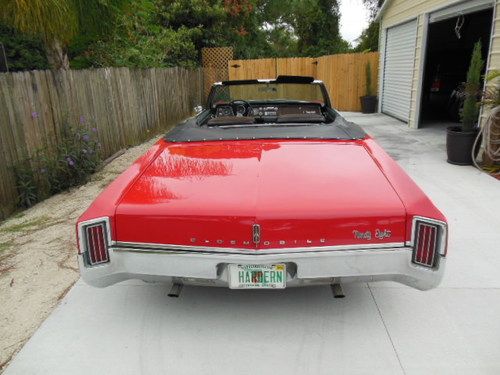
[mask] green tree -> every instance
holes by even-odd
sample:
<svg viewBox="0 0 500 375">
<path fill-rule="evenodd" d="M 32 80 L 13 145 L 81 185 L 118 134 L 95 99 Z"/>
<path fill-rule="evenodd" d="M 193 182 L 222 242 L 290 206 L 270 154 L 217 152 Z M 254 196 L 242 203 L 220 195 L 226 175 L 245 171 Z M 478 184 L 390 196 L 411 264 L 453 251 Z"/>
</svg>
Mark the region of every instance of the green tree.
<svg viewBox="0 0 500 375">
<path fill-rule="evenodd" d="M 232 45 L 235 51 L 235 55 L 239 58 L 256 58 L 269 56 L 273 55 L 273 51 L 267 38 L 269 30 L 264 23 L 263 14 L 258 10 L 265 1 L 251 0 L 224 0 L 224 7 L 226 14 L 226 18 L 223 27 L 226 33 L 221 33 L 224 45 Z"/>
<path fill-rule="evenodd" d="M 364 5 L 368 9 L 369 13 L 369 17 L 370 21 L 368 27 L 363 31 L 361 35 L 358 39 L 358 44 L 354 50 L 357 52 L 369 52 L 378 51 L 379 35 L 379 23 L 374 20 L 377 14 L 384 2 L 384 0 L 363 0 Z"/>
<path fill-rule="evenodd" d="M 285 16 L 288 20 L 297 38 L 297 48 L 300 55 L 307 56 L 315 56 L 347 52 L 349 51 L 350 47 L 349 43 L 340 37 L 339 24 L 340 18 L 338 0 L 292 0 L 289 7 L 291 12 Z"/>
<path fill-rule="evenodd" d="M 222 46 L 233 46 L 236 56 L 240 58 L 251 58 L 266 55 L 272 52 L 267 39 L 267 32 L 263 27 L 263 21 L 261 7 L 265 2 L 260 0 L 159 0 L 161 10 L 160 15 L 162 26 L 177 31 L 182 28 L 192 29 L 196 27 L 199 31 L 198 38 L 191 40 L 199 51 L 202 47 Z"/>
<path fill-rule="evenodd" d="M 8 63 L 9 71 L 17 71 L 41 69 L 47 69 L 49 66 L 46 57 L 42 41 L 40 39 L 19 33 L 12 28 L 0 24 L 0 41 L 4 46 Z"/>
<path fill-rule="evenodd" d="M 158 19 L 159 23 L 162 27 L 176 31 L 183 29 L 196 29 L 200 31 L 194 35 L 192 41 L 195 45 L 198 50 L 207 45 L 217 45 L 221 40 L 221 34 L 226 34 L 226 30 L 224 29 L 224 25 L 227 15 L 222 2 L 215 0 L 160 0 L 156 2 L 158 10 Z"/>
<path fill-rule="evenodd" d="M 112 66 L 145 67 L 192 66 L 198 64 L 200 48 L 216 46 L 233 46 L 237 58 L 281 57 L 296 56 L 315 56 L 349 51 L 351 46 L 340 37 L 338 0 L 134 0 L 0 0 L 7 5 L 0 7 L 0 20 L 9 20 L 10 25 L 39 37 L 43 40 L 52 67 L 68 67 L 68 55 L 73 68 Z"/>
<path fill-rule="evenodd" d="M 369 12 L 369 16 L 371 20 L 374 20 L 378 12 L 382 6 L 385 0 L 363 0 L 363 3 L 368 10 Z"/>
<path fill-rule="evenodd" d="M 0 21 L 14 28 L 20 32 L 39 37 L 44 43 L 48 61 L 52 67 L 57 69 L 61 68 L 65 69 L 69 68 L 69 62 L 67 54 L 67 47 L 70 41 L 80 33 L 94 35 L 101 33 L 108 28 L 113 21 L 113 17 L 117 10 L 126 0 L 0 0 Z"/>
<path fill-rule="evenodd" d="M 379 22 L 371 21 L 367 28 L 363 31 L 361 35 L 358 39 L 358 45 L 354 48 L 355 52 L 373 52 L 378 51 L 379 41 Z"/>
<path fill-rule="evenodd" d="M 484 61 L 482 58 L 482 50 L 481 41 L 478 41 L 474 46 L 470 64 L 468 69 L 464 92 L 465 98 L 463 108 L 461 115 L 462 121 L 462 129 L 465 131 L 472 131 L 474 128 L 478 119 L 480 110 L 478 96 L 480 95 L 481 73 L 484 66 Z"/>
<path fill-rule="evenodd" d="M 162 25 L 160 16 L 161 11 L 160 2 L 149 0 L 142 0 L 129 5 L 118 18 L 114 29 L 106 38 L 102 38 L 91 45 L 82 56 L 78 56 L 73 60 L 79 62 L 80 67 L 87 65 L 96 67 L 115 66 L 144 68 L 153 67 L 190 66 L 196 65 L 198 60 L 198 52 L 195 42 L 202 37 L 201 27 L 197 26 L 190 28 L 182 25 L 175 29 Z"/>
</svg>

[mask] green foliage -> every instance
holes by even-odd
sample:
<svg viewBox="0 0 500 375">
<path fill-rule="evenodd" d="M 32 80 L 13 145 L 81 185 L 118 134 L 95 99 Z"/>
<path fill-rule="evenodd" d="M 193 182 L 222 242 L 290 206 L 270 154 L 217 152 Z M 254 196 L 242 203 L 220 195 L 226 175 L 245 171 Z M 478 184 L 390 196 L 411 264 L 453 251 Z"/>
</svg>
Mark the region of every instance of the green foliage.
<svg viewBox="0 0 500 375">
<path fill-rule="evenodd" d="M 500 85 L 499 81 L 500 75 L 500 70 L 493 70 L 488 73 L 485 78 L 488 83 L 488 85 L 483 94 L 483 97 L 481 103 L 482 104 L 489 107 L 495 107 L 500 106 Z"/>
<path fill-rule="evenodd" d="M 0 41 L 4 46 L 8 63 L 9 71 L 35 70 L 48 69 L 48 64 L 41 40 L 27 35 L 16 32 L 14 29 L 0 24 Z"/>
<path fill-rule="evenodd" d="M 375 22 L 375 18 L 380 9 L 384 2 L 384 0 L 363 0 L 363 3 L 367 9 L 369 13 L 369 19 L 370 21 L 368 27 L 363 31 L 361 35 L 358 39 L 358 44 L 354 50 L 354 52 L 373 52 L 378 51 L 379 33 L 379 23 Z"/>
<path fill-rule="evenodd" d="M 156 1 L 144 0 L 135 3 L 126 8 L 123 13 L 117 16 L 116 25 L 112 32 L 105 38 L 98 40 L 92 44 L 83 52 L 73 49 L 71 64 L 72 68 L 101 67 L 112 66 L 141 68 L 182 66 L 189 67 L 196 65 L 198 58 L 198 52 L 194 42 L 202 37 L 201 27 L 188 28 L 182 25 L 176 30 L 161 26 L 161 20 L 158 16 L 160 9 Z"/>
<path fill-rule="evenodd" d="M 272 55 L 273 51 L 267 39 L 267 32 L 262 26 L 264 20 L 262 11 L 259 7 L 264 1 L 252 0 L 155 0 L 160 10 L 159 15 L 160 25 L 175 32 L 185 29 L 190 30 L 196 29 L 198 33 L 192 34 L 191 40 L 197 51 L 204 47 L 233 46 L 236 58 L 254 58 Z"/>
<path fill-rule="evenodd" d="M 19 32 L 39 38 L 43 41 L 47 55 L 54 68 L 65 67 L 65 49 L 72 40 L 79 36 L 88 43 L 109 32 L 114 24 L 114 17 L 119 11 L 122 6 L 132 0 L 2 0 L 0 7 L 0 22 L 14 28 Z"/>
<path fill-rule="evenodd" d="M 110 30 L 114 17 L 123 5 L 132 0 L 2 0 L 2 6 L 0 6 L 0 21 L 24 33 L 34 35 L 49 43 L 55 40 L 66 44 L 74 38 L 80 32 L 92 35 L 101 35 Z"/>
<path fill-rule="evenodd" d="M 290 9 L 290 12 L 284 16 L 294 31 L 297 38 L 297 46 L 298 54 L 302 56 L 316 56 L 348 52 L 350 49 L 350 44 L 341 38 L 339 30 L 339 22 L 340 16 L 338 2 L 337 0 L 292 0 L 286 8 Z"/>
<path fill-rule="evenodd" d="M 18 201 L 17 203 L 19 207 L 26 208 L 30 207 L 39 201 L 40 197 L 40 194 L 36 179 L 29 161 L 24 161 L 14 167 L 14 173 L 16 181 L 16 188 L 18 192 Z"/>
<path fill-rule="evenodd" d="M 204 45 L 217 44 L 221 38 L 221 33 L 225 35 L 224 25 L 228 18 L 223 2 L 210 0 L 159 0 L 154 2 L 158 15 L 158 21 L 160 26 L 176 31 L 180 29 L 197 29 L 201 31 L 193 41 L 198 49 Z"/>
<path fill-rule="evenodd" d="M 358 44 L 354 50 L 356 52 L 373 52 L 378 51 L 379 35 L 379 23 L 372 21 L 367 28 L 363 31 L 361 35 L 358 39 Z"/>
<path fill-rule="evenodd" d="M 58 40 L 64 42 L 68 41 L 75 35 L 77 28 L 77 20 L 72 1 L 68 0 L 63 1 L 57 0 L 3 0 L 0 9 L 0 21 L 8 25 L 13 27 L 20 32 L 37 36 L 46 41 Z"/>
<path fill-rule="evenodd" d="M 383 4 L 385 0 L 362 0 L 364 5 L 368 10 L 370 19 L 373 20 L 376 16 L 379 10 Z"/>
<path fill-rule="evenodd" d="M 50 216 L 44 215 L 39 217 L 31 219 L 21 222 L 17 224 L 12 224 L 8 226 L 3 226 L 0 230 L 0 232 L 7 233 L 25 233 L 32 230 L 36 229 L 44 225 L 50 224 Z"/>
<path fill-rule="evenodd" d="M 113 29 L 107 35 L 87 44 L 77 37 L 70 48 L 71 66 L 75 68 L 110 66 L 145 67 L 194 66 L 199 63 L 199 52 L 203 47 L 230 46 L 234 48 L 236 58 L 284 57 L 297 56 L 316 56 L 350 51 L 350 45 L 339 36 L 339 17 L 337 0 L 245 0 L 139 0 L 124 8 L 116 17 Z"/>
<path fill-rule="evenodd" d="M 230 46 L 234 48 L 236 58 L 284 57 L 297 56 L 316 56 L 349 52 L 352 47 L 339 35 L 339 0 L 123 0 L 3 0 L 7 5 L 0 8 L 0 19 L 19 30 L 38 36 L 45 42 L 45 48 L 54 67 L 67 65 L 64 56 L 67 47 L 71 68 L 81 68 L 111 66 L 121 66 L 142 68 L 179 66 L 190 67 L 198 64 L 201 47 Z"/>
<path fill-rule="evenodd" d="M 54 194 L 85 182 L 90 175 L 94 173 L 101 160 L 99 151 L 100 145 L 97 140 L 95 127 L 90 133 L 85 127 L 76 127 L 66 129 L 62 135 L 62 139 L 57 147 L 55 157 L 46 154 L 42 160 L 45 165 L 50 194 Z"/>
<path fill-rule="evenodd" d="M 372 77 L 371 66 L 370 62 L 368 62 L 365 67 L 365 71 L 366 87 L 366 95 L 369 96 L 373 96 Z"/>
<path fill-rule="evenodd" d="M 465 97 L 463 109 L 461 114 L 462 124 L 463 131 L 470 131 L 474 129 L 479 115 L 479 102 L 478 97 L 480 92 L 481 74 L 484 64 L 482 57 L 481 41 L 477 41 L 474 47 L 467 75 L 464 93 Z"/>
<path fill-rule="evenodd" d="M 25 208 L 30 207 L 39 201 L 49 196 L 86 182 L 89 176 L 95 172 L 101 161 L 99 150 L 100 146 L 97 140 L 95 128 L 89 131 L 84 126 L 65 128 L 57 147 L 54 151 L 40 150 L 33 157 L 18 164 L 13 167 L 18 193 L 18 206 Z"/>
</svg>

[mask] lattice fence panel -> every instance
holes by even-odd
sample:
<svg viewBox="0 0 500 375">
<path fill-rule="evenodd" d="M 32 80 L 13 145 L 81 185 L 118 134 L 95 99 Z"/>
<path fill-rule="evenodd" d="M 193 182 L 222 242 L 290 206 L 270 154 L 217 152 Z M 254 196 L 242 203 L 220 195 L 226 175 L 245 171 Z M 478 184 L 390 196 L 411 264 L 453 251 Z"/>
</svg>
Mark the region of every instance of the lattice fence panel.
<svg viewBox="0 0 500 375">
<path fill-rule="evenodd" d="M 202 48 L 202 64 L 204 71 L 204 89 L 205 99 L 208 95 L 211 87 L 214 82 L 229 80 L 228 66 L 228 62 L 233 59 L 234 56 L 233 47 L 215 47 L 213 48 Z"/>
</svg>

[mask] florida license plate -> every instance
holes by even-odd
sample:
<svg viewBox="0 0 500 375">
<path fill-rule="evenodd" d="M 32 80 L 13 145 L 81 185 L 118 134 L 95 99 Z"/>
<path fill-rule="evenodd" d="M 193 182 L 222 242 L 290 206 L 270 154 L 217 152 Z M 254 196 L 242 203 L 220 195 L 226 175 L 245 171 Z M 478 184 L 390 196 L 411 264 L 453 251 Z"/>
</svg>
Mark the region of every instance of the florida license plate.
<svg viewBox="0 0 500 375">
<path fill-rule="evenodd" d="M 286 287 L 286 265 L 284 264 L 258 265 L 254 264 L 228 264 L 229 278 L 229 287 L 232 289 L 282 289 Z"/>
</svg>

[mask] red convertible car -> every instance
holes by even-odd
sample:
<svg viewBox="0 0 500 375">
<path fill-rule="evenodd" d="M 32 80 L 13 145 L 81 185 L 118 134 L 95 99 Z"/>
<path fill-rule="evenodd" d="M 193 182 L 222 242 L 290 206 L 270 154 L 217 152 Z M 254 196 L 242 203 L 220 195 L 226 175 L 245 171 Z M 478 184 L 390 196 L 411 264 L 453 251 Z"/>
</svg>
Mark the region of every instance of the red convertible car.
<svg viewBox="0 0 500 375">
<path fill-rule="evenodd" d="M 391 280 L 424 290 L 437 286 L 443 276 L 447 247 L 447 220 L 422 191 L 381 147 L 358 126 L 345 120 L 332 106 L 324 84 L 309 77 L 280 76 L 273 80 L 228 81 L 214 84 L 205 110 L 175 127 L 104 190 L 78 220 L 79 265 L 82 277 L 90 285 L 103 287 L 128 279 L 172 282 L 172 295 L 178 295 L 182 285 L 224 286 L 237 289 L 280 288 L 318 284 L 331 284 L 336 295 L 341 295 L 341 284 L 346 282 Z"/>
</svg>

